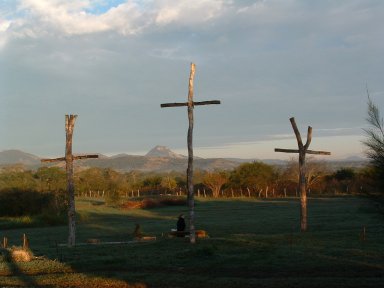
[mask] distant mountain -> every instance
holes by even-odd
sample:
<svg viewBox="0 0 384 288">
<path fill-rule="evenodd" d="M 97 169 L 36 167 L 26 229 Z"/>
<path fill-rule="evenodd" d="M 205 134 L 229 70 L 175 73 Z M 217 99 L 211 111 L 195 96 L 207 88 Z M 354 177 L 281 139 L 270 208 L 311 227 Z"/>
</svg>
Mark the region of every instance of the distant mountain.
<svg viewBox="0 0 384 288">
<path fill-rule="evenodd" d="M 0 165 L 22 164 L 26 166 L 34 166 L 39 165 L 40 161 L 40 157 L 18 150 L 7 150 L 0 152 Z"/>
<path fill-rule="evenodd" d="M 85 168 L 89 167 L 110 168 L 117 170 L 126 172 L 134 170 L 158 172 L 182 171 L 186 171 L 187 167 L 187 158 L 161 157 L 125 155 L 126 156 L 115 157 L 111 157 L 104 159 L 92 159 L 81 161 L 77 161 L 75 165 L 79 167 Z M 196 158 L 194 161 L 194 168 L 202 170 L 228 169 L 232 169 L 238 166 L 238 162 L 231 161 L 224 159 L 208 159 Z"/>
<path fill-rule="evenodd" d="M 239 164 L 243 163 L 258 162 L 262 162 L 271 165 L 282 165 L 286 164 L 287 161 L 278 159 L 253 159 L 235 158 L 224 158 L 227 160 L 239 163 Z"/>
<path fill-rule="evenodd" d="M 109 168 L 123 172 L 128 172 L 134 170 L 149 172 L 162 172 L 177 171 L 184 172 L 187 168 L 187 157 L 176 153 L 164 146 L 156 146 L 148 152 L 145 156 L 141 156 L 124 154 L 120 154 L 109 157 L 99 153 L 99 159 L 90 159 L 75 161 L 74 165 L 76 169 L 85 169 L 93 167 L 105 168 Z M 196 157 L 194 159 L 194 169 L 213 171 L 211 170 L 231 170 L 237 167 L 243 163 L 257 161 L 263 162 L 270 165 L 284 165 L 287 161 L 276 159 L 258 159 L 218 158 L 211 158 L 207 159 Z M 5 166 L 9 165 L 20 164 L 29 169 L 35 169 L 41 166 L 39 157 L 19 150 L 9 150 L 0 152 L 0 166 Z M 328 165 L 333 171 L 342 168 L 347 167 L 354 168 L 363 167 L 367 164 L 367 159 L 356 157 L 352 157 L 340 160 L 333 160 L 327 161 Z M 45 165 L 65 168 L 65 161 L 50 163 Z"/>
<path fill-rule="evenodd" d="M 165 146 L 156 146 L 148 152 L 145 156 L 147 157 L 166 158 L 182 159 L 186 159 L 187 157 L 183 155 L 175 153 Z"/>
</svg>

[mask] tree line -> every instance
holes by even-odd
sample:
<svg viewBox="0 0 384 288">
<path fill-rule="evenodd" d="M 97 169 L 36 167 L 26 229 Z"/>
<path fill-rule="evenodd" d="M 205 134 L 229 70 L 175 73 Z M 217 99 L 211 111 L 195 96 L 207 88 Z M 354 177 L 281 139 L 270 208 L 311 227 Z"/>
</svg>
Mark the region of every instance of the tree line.
<svg viewBox="0 0 384 288">
<path fill-rule="evenodd" d="M 196 171 L 194 179 L 195 192 L 197 196 L 206 197 L 237 197 L 241 196 L 256 197 L 278 197 L 297 196 L 298 166 L 296 159 L 292 159 L 282 166 L 276 166 L 259 162 L 245 163 L 230 171 Z M 123 173 L 112 169 L 91 168 L 75 172 L 76 196 L 103 197 L 136 197 L 157 194 L 186 195 L 186 178 L 184 173 L 175 172 L 163 173 L 146 173 L 138 171 L 134 171 Z M 310 194 L 346 194 L 369 192 L 373 185 L 372 180 L 375 173 L 371 168 L 341 168 L 335 171 L 328 167 L 327 162 L 310 160 L 307 165 L 307 189 Z M 66 193 L 66 178 L 64 169 L 57 167 L 42 167 L 34 171 L 21 169 L 23 167 L 4 167 L 0 173 L 0 193 L 6 191 L 17 190 L 44 192 Z"/>
</svg>

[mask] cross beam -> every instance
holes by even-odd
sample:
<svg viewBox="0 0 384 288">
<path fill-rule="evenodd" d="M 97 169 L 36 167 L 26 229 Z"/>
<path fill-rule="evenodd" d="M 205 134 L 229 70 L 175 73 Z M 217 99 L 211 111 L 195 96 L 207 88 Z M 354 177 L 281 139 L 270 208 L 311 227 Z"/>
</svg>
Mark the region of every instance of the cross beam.
<svg viewBox="0 0 384 288">
<path fill-rule="evenodd" d="M 318 151 L 308 150 L 310 144 L 312 139 L 312 127 L 308 126 L 307 140 L 305 145 L 303 144 L 301 136 L 296 124 L 294 117 L 293 116 L 290 120 L 293 129 L 296 137 L 299 149 L 287 149 L 275 148 L 274 152 L 295 153 L 299 153 L 299 185 L 301 208 L 301 231 L 307 231 L 307 210 L 306 181 L 306 171 L 305 158 L 306 154 L 323 155 L 331 155 L 331 153 L 326 151 Z"/>
<path fill-rule="evenodd" d="M 215 104 L 221 104 L 220 100 L 214 100 L 198 102 L 193 102 L 193 93 L 194 95 L 193 87 L 193 83 L 195 71 L 195 64 L 191 62 L 190 70 L 189 83 L 188 98 L 188 102 L 176 103 L 168 103 L 160 104 L 161 108 L 172 107 L 177 107 L 188 106 L 188 115 L 189 125 L 187 138 L 188 150 L 188 157 L 187 180 L 188 193 L 189 219 L 190 241 L 193 245 L 196 241 L 195 229 L 194 220 L 194 204 L 193 169 L 193 147 L 192 143 L 193 133 L 193 127 L 194 123 L 193 116 L 193 112 L 194 106 L 206 105 Z"/>
<path fill-rule="evenodd" d="M 98 158 L 99 156 L 94 154 L 88 155 L 83 155 L 73 156 L 72 151 L 72 139 L 74 127 L 77 115 L 65 115 L 66 144 L 65 153 L 65 157 L 62 157 L 50 159 L 41 159 L 41 162 L 51 162 L 66 161 L 67 190 L 69 197 L 68 220 L 69 229 L 68 246 L 75 246 L 75 233 L 76 229 L 75 214 L 75 204 L 74 189 L 73 166 L 73 160 L 85 159 L 90 158 Z"/>
<path fill-rule="evenodd" d="M 175 107 L 188 106 L 189 103 L 187 102 L 182 102 L 180 103 L 169 103 L 161 104 L 161 108 L 171 107 Z M 205 101 L 197 102 L 193 102 L 193 106 L 209 105 L 212 104 L 220 104 L 220 101 L 218 100 L 213 100 L 209 101 Z"/>
<path fill-rule="evenodd" d="M 321 155 L 331 155 L 331 153 L 326 151 L 320 151 L 306 150 L 306 154 Z M 275 152 L 293 153 L 300 153 L 300 150 L 291 149 L 287 149 L 275 148 Z"/>
<path fill-rule="evenodd" d="M 99 155 L 95 154 L 91 154 L 89 155 L 83 155 L 73 156 L 72 158 L 73 160 L 90 159 L 88 158 L 94 159 L 99 157 Z M 60 158 L 44 159 L 39 160 L 44 163 L 45 162 L 53 162 L 66 161 L 66 158 L 64 157 L 58 157 Z"/>
</svg>

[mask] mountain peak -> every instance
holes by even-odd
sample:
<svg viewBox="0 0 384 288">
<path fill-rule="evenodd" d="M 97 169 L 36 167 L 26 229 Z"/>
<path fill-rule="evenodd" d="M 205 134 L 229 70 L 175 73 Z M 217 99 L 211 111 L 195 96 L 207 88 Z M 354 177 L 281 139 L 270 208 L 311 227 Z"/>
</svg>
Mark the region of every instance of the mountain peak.
<svg viewBox="0 0 384 288">
<path fill-rule="evenodd" d="M 26 153 L 22 151 L 13 149 L 14 150 L 9 150 L 1 151 L 0 154 L 0 165 L 9 164 L 19 164 L 32 165 L 36 165 L 40 163 L 40 158 L 32 154 Z"/>
<path fill-rule="evenodd" d="M 151 149 L 145 156 L 148 157 L 170 158 L 182 159 L 187 157 L 186 156 L 179 154 L 176 153 L 172 151 L 167 147 L 158 145 Z"/>
</svg>

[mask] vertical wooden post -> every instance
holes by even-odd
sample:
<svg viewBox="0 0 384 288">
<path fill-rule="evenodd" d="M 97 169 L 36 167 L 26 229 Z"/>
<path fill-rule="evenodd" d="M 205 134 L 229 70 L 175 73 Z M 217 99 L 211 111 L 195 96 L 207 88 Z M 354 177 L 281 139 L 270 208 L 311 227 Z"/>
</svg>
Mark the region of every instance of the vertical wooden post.
<svg viewBox="0 0 384 288">
<path fill-rule="evenodd" d="M 7 248 L 8 246 L 8 239 L 9 238 L 5 237 L 3 239 L 3 248 Z"/>
<path fill-rule="evenodd" d="M 68 246 L 74 246 L 75 244 L 76 225 L 75 212 L 75 202 L 74 191 L 73 168 L 72 143 L 72 139 L 74 128 L 75 122 L 78 115 L 66 115 L 66 144 L 65 155 L 66 165 L 67 185 L 67 189 L 69 196 L 68 223 L 69 227 Z"/>
<path fill-rule="evenodd" d="M 196 241 L 195 235 L 194 214 L 194 197 L 193 174 L 193 128 L 194 124 L 193 111 L 194 106 L 193 103 L 193 81 L 195 73 L 195 64 L 191 63 L 189 82 L 188 101 L 188 116 L 189 124 L 187 140 L 188 148 L 188 157 L 187 180 L 188 193 L 189 215 L 189 219 L 190 241 L 193 245 Z"/>
<path fill-rule="evenodd" d="M 66 142 L 65 153 L 65 157 L 63 157 L 52 159 L 41 159 L 41 162 L 48 162 L 65 161 L 66 163 L 67 190 L 69 199 L 68 215 L 69 233 L 68 242 L 68 246 L 72 246 L 75 245 L 75 192 L 74 185 L 73 164 L 73 160 L 81 159 L 94 158 L 98 158 L 98 155 L 83 155 L 73 156 L 72 151 L 72 139 L 75 121 L 78 115 L 66 115 L 65 118 Z"/>
<path fill-rule="evenodd" d="M 307 231 L 307 205 L 306 184 L 306 165 L 305 160 L 306 152 L 311 142 L 312 136 L 312 127 L 308 126 L 307 141 L 305 145 L 303 145 L 302 139 L 299 131 L 295 122 L 295 118 L 291 116 L 290 121 L 293 129 L 298 143 L 299 153 L 299 187 L 300 195 L 301 215 L 300 220 L 301 218 L 301 231 Z"/>
<path fill-rule="evenodd" d="M 188 91 L 188 102 L 184 103 L 167 103 L 161 104 L 161 108 L 168 107 L 174 107 L 187 106 L 188 118 L 188 123 L 189 123 L 187 136 L 188 154 L 187 182 L 187 186 L 189 213 L 189 223 L 190 237 L 190 241 L 193 245 L 196 241 L 195 228 L 194 219 L 195 221 L 194 210 L 194 198 L 193 175 L 193 134 L 194 120 L 193 111 L 195 105 L 201 105 L 220 104 L 220 101 L 216 100 L 199 102 L 194 102 L 193 99 L 194 92 L 193 88 L 193 84 L 195 72 L 195 64 L 191 63 L 190 67 L 190 71 Z"/>
<path fill-rule="evenodd" d="M 294 116 L 289 119 L 292 127 L 293 128 L 298 145 L 298 150 L 288 149 L 284 149 L 276 148 L 274 152 L 297 153 L 299 154 L 299 180 L 300 202 L 301 211 L 300 214 L 301 231 L 307 231 L 307 209 L 306 172 L 306 164 L 305 162 L 306 154 L 330 155 L 330 152 L 322 151 L 314 151 L 308 150 L 310 144 L 312 139 L 312 127 L 308 126 L 307 139 L 306 144 L 304 145 L 299 131 L 295 122 Z M 297 189 L 296 192 L 297 195 Z"/>
<path fill-rule="evenodd" d="M 29 248 L 29 241 L 25 233 L 23 235 L 22 241 L 23 239 L 23 244 L 22 246 L 23 250 L 28 250 Z"/>
</svg>

